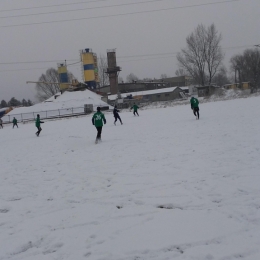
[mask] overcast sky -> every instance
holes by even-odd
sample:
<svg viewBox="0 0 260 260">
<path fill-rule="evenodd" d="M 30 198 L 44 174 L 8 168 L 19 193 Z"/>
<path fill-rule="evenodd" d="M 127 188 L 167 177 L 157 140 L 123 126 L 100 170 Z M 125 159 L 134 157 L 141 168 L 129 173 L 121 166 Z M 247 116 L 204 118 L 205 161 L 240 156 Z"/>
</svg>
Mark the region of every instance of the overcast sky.
<svg viewBox="0 0 260 260">
<path fill-rule="evenodd" d="M 4 99 L 8 102 L 11 97 L 30 99 L 35 100 L 35 84 L 26 84 L 27 80 L 36 81 L 50 67 L 57 68 L 57 63 L 67 60 L 67 65 L 79 61 L 79 49 L 91 48 L 98 56 L 101 54 L 106 55 L 106 50 L 116 48 L 117 62 L 122 68 L 120 75 L 124 80 L 128 74 L 133 73 L 140 78 L 148 77 L 159 78 L 161 74 L 174 77 L 177 67 L 176 53 L 186 46 L 185 39 L 195 28 L 199 24 L 210 25 L 215 22 L 217 30 L 221 33 L 223 38 L 221 45 L 225 53 L 225 65 L 229 69 L 229 59 L 235 54 L 242 53 L 244 49 L 251 48 L 256 44 L 260 44 L 260 0 L 156 0 L 56 0 L 0 0 L 0 7 L 0 100 Z M 82 80 L 80 63 L 67 67 L 81 82 Z"/>
</svg>

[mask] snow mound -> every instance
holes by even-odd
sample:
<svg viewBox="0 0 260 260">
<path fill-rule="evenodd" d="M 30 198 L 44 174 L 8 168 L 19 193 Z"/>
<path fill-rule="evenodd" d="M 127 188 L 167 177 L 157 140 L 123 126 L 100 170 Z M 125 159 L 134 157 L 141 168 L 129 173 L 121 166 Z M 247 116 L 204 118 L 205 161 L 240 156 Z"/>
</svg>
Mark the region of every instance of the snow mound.
<svg viewBox="0 0 260 260">
<path fill-rule="evenodd" d="M 9 113 L 9 115 L 13 115 L 21 113 L 27 113 L 44 111 L 62 109 L 84 107 L 85 104 L 93 104 L 94 108 L 94 109 L 99 106 L 108 106 L 108 104 L 101 100 L 101 96 L 87 89 L 83 91 L 71 92 L 65 92 L 62 94 L 57 94 L 45 101 L 34 105 L 30 107 L 22 107 L 14 109 L 13 111 Z"/>
</svg>

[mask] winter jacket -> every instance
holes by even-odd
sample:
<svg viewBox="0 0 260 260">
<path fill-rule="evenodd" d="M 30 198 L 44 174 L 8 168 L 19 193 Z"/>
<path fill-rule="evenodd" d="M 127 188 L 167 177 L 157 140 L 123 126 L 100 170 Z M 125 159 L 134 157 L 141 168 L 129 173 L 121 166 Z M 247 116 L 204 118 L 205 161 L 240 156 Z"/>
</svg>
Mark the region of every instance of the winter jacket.
<svg viewBox="0 0 260 260">
<path fill-rule="evenodd" d="M 130 108 L 133 109 L 135 110 L 133 111 L 136 111 L 140 108 L 136 105 L 134 105 Z"/>
<path fill-rule="evenodd" d="M 35 123 L 36 127 L 40 127 L 40 124 L 45 122 L 40 121 L 40 117 L 37 117 Z"/>
<path fill-rule="evenodd" d="M 119 112 L 119 109 L 118 111 L 115 107 L 113 111 L 114 117 L 117 117 Z"/>
<path fill-rule="evenodd" d="M 104 114 L 101 112 L 99 111 L 95 113 L 92 118 L 92 124 L 96 126 L 97 127 L 102 127 L 103 125 L 103 121 L 105 125 L 106 124 L 106 120 Z"/>
<path fill-rule="evenodd" d="M 17 119 L 15 117 L 13 120 L 13 124 L 17 124 Z"/>
<path fill-rule="evenodd" d="M 198 108 L 199 107 L 199 103 L 198 99 L 197 99 L 193 97 L 190 99 L 191 108 L 193 108 L 191 109 Z"/>
</svg>

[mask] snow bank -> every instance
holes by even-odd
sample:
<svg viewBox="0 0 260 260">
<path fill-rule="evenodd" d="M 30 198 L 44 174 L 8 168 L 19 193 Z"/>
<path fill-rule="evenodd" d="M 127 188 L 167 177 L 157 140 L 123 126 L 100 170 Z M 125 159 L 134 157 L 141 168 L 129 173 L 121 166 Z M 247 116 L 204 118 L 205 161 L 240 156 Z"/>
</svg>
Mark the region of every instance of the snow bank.
<svg viewBox="0 0 260 260">
<path fill-rule="evenodd" d="M 83 91 L 69 92 L 65 91 L 61 96 L 57 94 L 57 98 L 55 100 L 55 96 L 54 96 L 47 100 L 43 102 L 34 105 L 30 107 L 25 107 L 17 108 L 10 112 L 9 115 L 24 113 L 36 112 L 61 109 L 69 108 L 73 108 L 84 107 L 85 104 L 93 104 L 94 108 L 98 106 L 108 106 L 108 104 L 101 100 L 101 96 L 87 89 Z"/>
</svg>

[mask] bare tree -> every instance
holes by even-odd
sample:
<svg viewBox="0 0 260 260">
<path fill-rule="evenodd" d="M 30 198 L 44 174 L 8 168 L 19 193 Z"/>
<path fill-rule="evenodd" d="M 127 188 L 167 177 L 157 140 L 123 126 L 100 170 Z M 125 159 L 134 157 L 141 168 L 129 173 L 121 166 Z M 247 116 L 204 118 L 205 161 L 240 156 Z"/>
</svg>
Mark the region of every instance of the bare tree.
<svg viewBox="0 0 260 260">
<path fill-rule="evenodd" d="M 243 54 L 233 56 L 230 61 L 231 65 L 231 70 L 236 73 L 235 74 L 235 81 L 240 83 L 245 82 L 250 82 L 252 83 L 254 87 L 258 88 L 260 85 L 260 50 L 256 48 L 254 49 L 246 49 Z"/>
<path fill-rule="evenodd" d="M 131 73 L 130 74 L 126 76 L 126 82 L 131 83 L 132 83 L 139 80 L 137 76 L 135 74 Z"/>
<path fill-rule="evenodd" d="M 56 69 L 52 68 L 51 68 L 47 70 L 46 73 L 41 75 L 38 80 L 40 82 L 47 82 L 45 83 L 36 83 L 36 89 L 37 93 L 36 97 L 37 97 L 39 101 L 43 101 L 54 95 L 59 92 L 60 92 L 59 81 L 60 83 L 58 71 Z M 73 74 L 70 72 L 68 72 L 68 78 L 69 84 L 73 78 L 75 78 Z M 56 83 L 54 84 L 49 84 L 51 83 Z"/>
<path fill-rule="evenodd" d="M 161 77 L 159 78 L 163 79 L 167 78 L 167 74 L 161 74 Z"/>
<path fill-rule="evenodd" d="M 58 82 L 59 82 L 59 75 L 57 70 L 53 68 L 51 68 L 46 71 L 46 74 L 42 74 L 39 78 L 38 81 L 41 82 L 47 82 L 45 83 L 36 83 L 36 89 L 37 93 L 36 97 L 40 100 L 38 101 L 43 101 L 54 95 L 61 90 L 60 89 Z M 47 84 L 50 83 L 54 83 L 57 82 L 57 84 Z"/>
<path fill-rule="evenodd" d="M 230 82 L 229 78 L 228 80 L 227 69 L 223 66 L 221 66 L 218 73 L 215 75 L 212 81 L 212 82 L 218 86 L 222 86 L 226 84 L 229 84 Z"/>
<path fill-rule="evenodd" d="M 124 81 L 122 77 L 119 77 L 118 79 L 118 83 L 124 83 Z"/>
<path fill-rule="evenodd" d="M 179 68 L 179 69 L 175 71 L 175 75 L 179 77 L 180 76 L 187 76 L 188 74 L 188 73 L 185 69 L 181 68 Z"/>
<path fill-rule="evenodd" d="M 214 24 L 213 24 L 207 28 L 203 25 L 198 25 L 194 32 L 191 33 L 186 39 L 187 47 L 186 49 L 182 49 L 181 53 L 177 53 L 177 61 L 178 59 L 180 69 L 187 71 L 190 76 L 192 76 L 196 83 L 204 86 L 206 84 L 211 84 L 212 79 L 217 72 L 222 61 L 224 56 L 220 47 L 221 35 L 217 31 Z"/>
<path fill-rule="evenodd" d="M 220 42 L 222 38 L 221 34 L 218 34 L 218 33 L 214 24 L 213 23 L 208 29 L 206 32 L 206 48 L 205 59 L 207 64 L 208 76 L 208 84 L 211 85 L 212 80 L 215 75 L 220 67 L 222 61 L 224 57 L 224 55 L 222 51 L 220 46 Z"/>
<path fill-rule="evenodd" d="M 107 60 L 106 56 L 101 54 L 98 61 L 98 70 L 100 86 L 101 87 L 108 85 L 109 85 L 109 77 L 107 73 L 106 72 L 108 66 L 107 64 Z"/>
<path fill-rule="evenodd" d="M 142 81 L 145 82 L 152 82 L 154 80 L 151 78 L 143 78 Z"/>
</svg>

